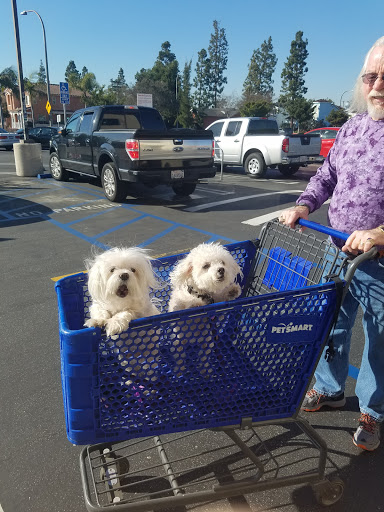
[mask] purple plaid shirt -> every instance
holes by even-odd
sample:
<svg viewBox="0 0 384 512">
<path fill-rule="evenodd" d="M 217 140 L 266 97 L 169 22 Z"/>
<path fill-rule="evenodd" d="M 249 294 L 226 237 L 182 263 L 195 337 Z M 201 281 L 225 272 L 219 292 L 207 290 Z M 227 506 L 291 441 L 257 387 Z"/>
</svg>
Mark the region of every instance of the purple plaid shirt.
<svg viewBox="0 0 384 512">
<path fill-rule="evenodd" d="M 354 230 L 372 229 L 384 223 L 384 120 L 376 121 L 372 120 L 368 113 L 356 115 L 343 125 L 339 131 L 335 142 L 323 164 L 309 182 L 307 188 L 300 196 L 297 203 L 303 202 L 307 204 L 312 212 L 320 207 L 328 198 L 332 196 L 328 212 L 328 224 L 333 228 L 351 234 Z M 340 240 L 333 240 L 338 246 L 342 245 Z"/>
</svg>

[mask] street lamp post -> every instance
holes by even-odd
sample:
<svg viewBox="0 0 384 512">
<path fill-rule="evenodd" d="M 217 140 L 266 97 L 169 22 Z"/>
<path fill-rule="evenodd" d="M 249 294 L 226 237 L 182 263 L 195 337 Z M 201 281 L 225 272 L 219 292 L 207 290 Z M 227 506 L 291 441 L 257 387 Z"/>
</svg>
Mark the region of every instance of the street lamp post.
<svg viewBox="0 0 384 512">
<path fill-rule="evenodd" d="M 25 140 L 28 140 L 27 111 L 26 113 L 24 83 L 22 65 L 21 53 L 20 44 L 19 29 L 17 15 L 17 9 L 16 0 L 12 0 L 13 15 L 14 21 L 14 29 L 15 35 L 16 49 L 18 69 L 18 76 L 20 97 L 21 111 L 22 121 L 21 125 L 24 130 Z"/>
<path fill-rule="evenodd" d="M 29 13 L 27 12 L 32 12 L 36 14 L 39 18 L 41 22 L 43 31 L 44 44 L 45 54 L 46 75 L 47 83 L 47 99 L 50 105 L 51 105 L 50 96 L 50 85 L 49 76 L 48 63 L 47 52 L 46 37 L 44 24 L 42 19 L 38 12 L 34 10 L 25 10 L 20 13 L 20 15 L 26 15 Z M 52 126 L 52 121 L 51 112 L 49 112 L 49 125 Z"/>
<path fill-rule="evenodd" d="M 351 92 L 351 90 L 346 90 L 348 91 L 344 91 L 341 96 L 340 101 L 340 102 L 339 106 L 342 107 L 342 99 L 344 95 L 345 94 L 349 92 Z"/>
</svg>

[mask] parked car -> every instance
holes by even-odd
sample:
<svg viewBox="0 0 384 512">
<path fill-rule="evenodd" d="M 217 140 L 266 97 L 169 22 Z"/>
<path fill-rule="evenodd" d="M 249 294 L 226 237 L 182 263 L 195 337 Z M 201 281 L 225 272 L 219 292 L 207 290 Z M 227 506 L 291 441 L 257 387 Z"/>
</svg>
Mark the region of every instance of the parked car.
<svg viewBox="0 0 384 512">
<path fill-rule="evenodd" d="M 5 130 L 6 129 L 0 128 L 0 148 L 4 148 L 9 151 L 13 149 L 13 144 L 19 142 L 19 138 L 17 137 L 15 133 L 10 133 Z"/>
<path fill-rule="evenodd" d="M 321 139 L 321 146 L 320 155 L 317 160 L 323 161 L 327 156 L 336 138 L 337 134 L 341 127 L 323 127 L 308 131 L 307 134 L 319 134 Z"/>
<path fill-rule="evenodd" d="M 57 135 L 58 131 L 58 127 L 43 126 L 45 127 L 36 127 L 28 129 L 28 138 L 34 141 L 34 142 L 41 143 L 43 149 L 50 149 L 50 142 L 53 136 Z M 20 138 L 23 138 L 25 130 L 21 129 L 16 132 Z"/>
<path fill-rule="evenodd" d="M 293 134 L 289 135 L 279 133 L 278 125 L 275 119 L 269 119 L 258 117 L 243 117 L 217 120 L 206 128 L 212 131 L 215 139 L 215 162 L 217 166 L 226 165 L 242 166 L 247 174 L 255 178 L 261 178 L 267 173 L 267 167 L 278 166 L 279 171 L 285 176 L 291 176 L 302 166 L 307 165 L 311 158 L 319 155 L 321 143 L 318 135 Z"/>
<path fill-rule="evenodd" d="M 214 142 L 212 132 L 204 130 L 167 130 L 165 122 L 157 110 L 149 107 L 130 105 L 109 105 L 88 107 L 74 112 L 66 125 L 52 141 L 50 151 L 50 170 L 53 178 L 59 181 L 63 181 L 74 175 L 79 174 L 100 179 L 106 196 L 111 202 L 120 202 L 127 197 L 129 183 L 141 183 L 151 187 L 164 184 L 171 187 L 176 195 L 186 196 L 193 193 L 199 180 L 216 176 L 216 168 L 214 162 Z"/>
</svg>

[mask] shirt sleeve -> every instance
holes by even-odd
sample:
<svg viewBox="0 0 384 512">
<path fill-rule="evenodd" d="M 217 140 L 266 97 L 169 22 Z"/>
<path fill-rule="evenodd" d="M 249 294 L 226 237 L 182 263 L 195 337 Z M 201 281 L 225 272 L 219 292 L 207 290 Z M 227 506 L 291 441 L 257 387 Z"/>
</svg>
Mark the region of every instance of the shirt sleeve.
<svg viewBox="0 0 384 512">
<path fill-rule="evenodd" d="M 337 160 L 338 148 L 342 142 L 341 129 L 334 143 L 322 166 L 318 168 L 317 172 L 310 180 L 304 192 L 299 197 L 296 203 L 304 203 L 308 205 L 311 213 L 321 207 L 321 206 L 328 198 L 332 196 L 333 191 L 337 183 Z"/>
</svg>

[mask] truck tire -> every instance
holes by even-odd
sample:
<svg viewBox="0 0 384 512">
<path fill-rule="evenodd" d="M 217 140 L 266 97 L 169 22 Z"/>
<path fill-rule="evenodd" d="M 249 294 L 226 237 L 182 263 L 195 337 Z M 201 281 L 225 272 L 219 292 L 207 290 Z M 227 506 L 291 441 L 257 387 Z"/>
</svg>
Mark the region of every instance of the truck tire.
<svg viewBox="0 0 384 512">
<path fill-rule="evenodd" d="M 117 173 L 115 166 L 112 162 L 108 162 L 103 166 L 101 174 L 101 181 L 105 196 L 112 202 L 122 202 L 126 198 L 127 194 L 127 189 L 126 184 L 119 179 Z"/>
<path fill-rule="evenodd" d="M 252 152 L 254 153 L 249 154 L 245 161 L 244 169 L 246 173 L 251 175 L 253 177 L 257 178 L 261 178 L 265 176 L 266 172 L 266 168 L 264 160 L 262 154 L 257 152 Z"/>
<path fill-rule="evenodd" d="M 191 194 L 195 191 L 197 183 L 183 182 L 172 183 L 172 188 L 175 194 L 181 196 L 187 196 Z"/>
<path fill-rule="evenodd" d="M 69 172 L 65 169 L 64 169 L 56 152 L 52 152 L 50 156 L 49 165 L 50 172 L 53 178 L 58 181 L 67 181 L 69 177 Z"/>
<path fill-rule="evenodd" d="M 291 176 L 293 175 L 299 170 L 300 166 L 299 164 L 295 164 L 285 165 L 280 164 L 278 167 L 279 171 L 285 176 Z"/>
</svg>

